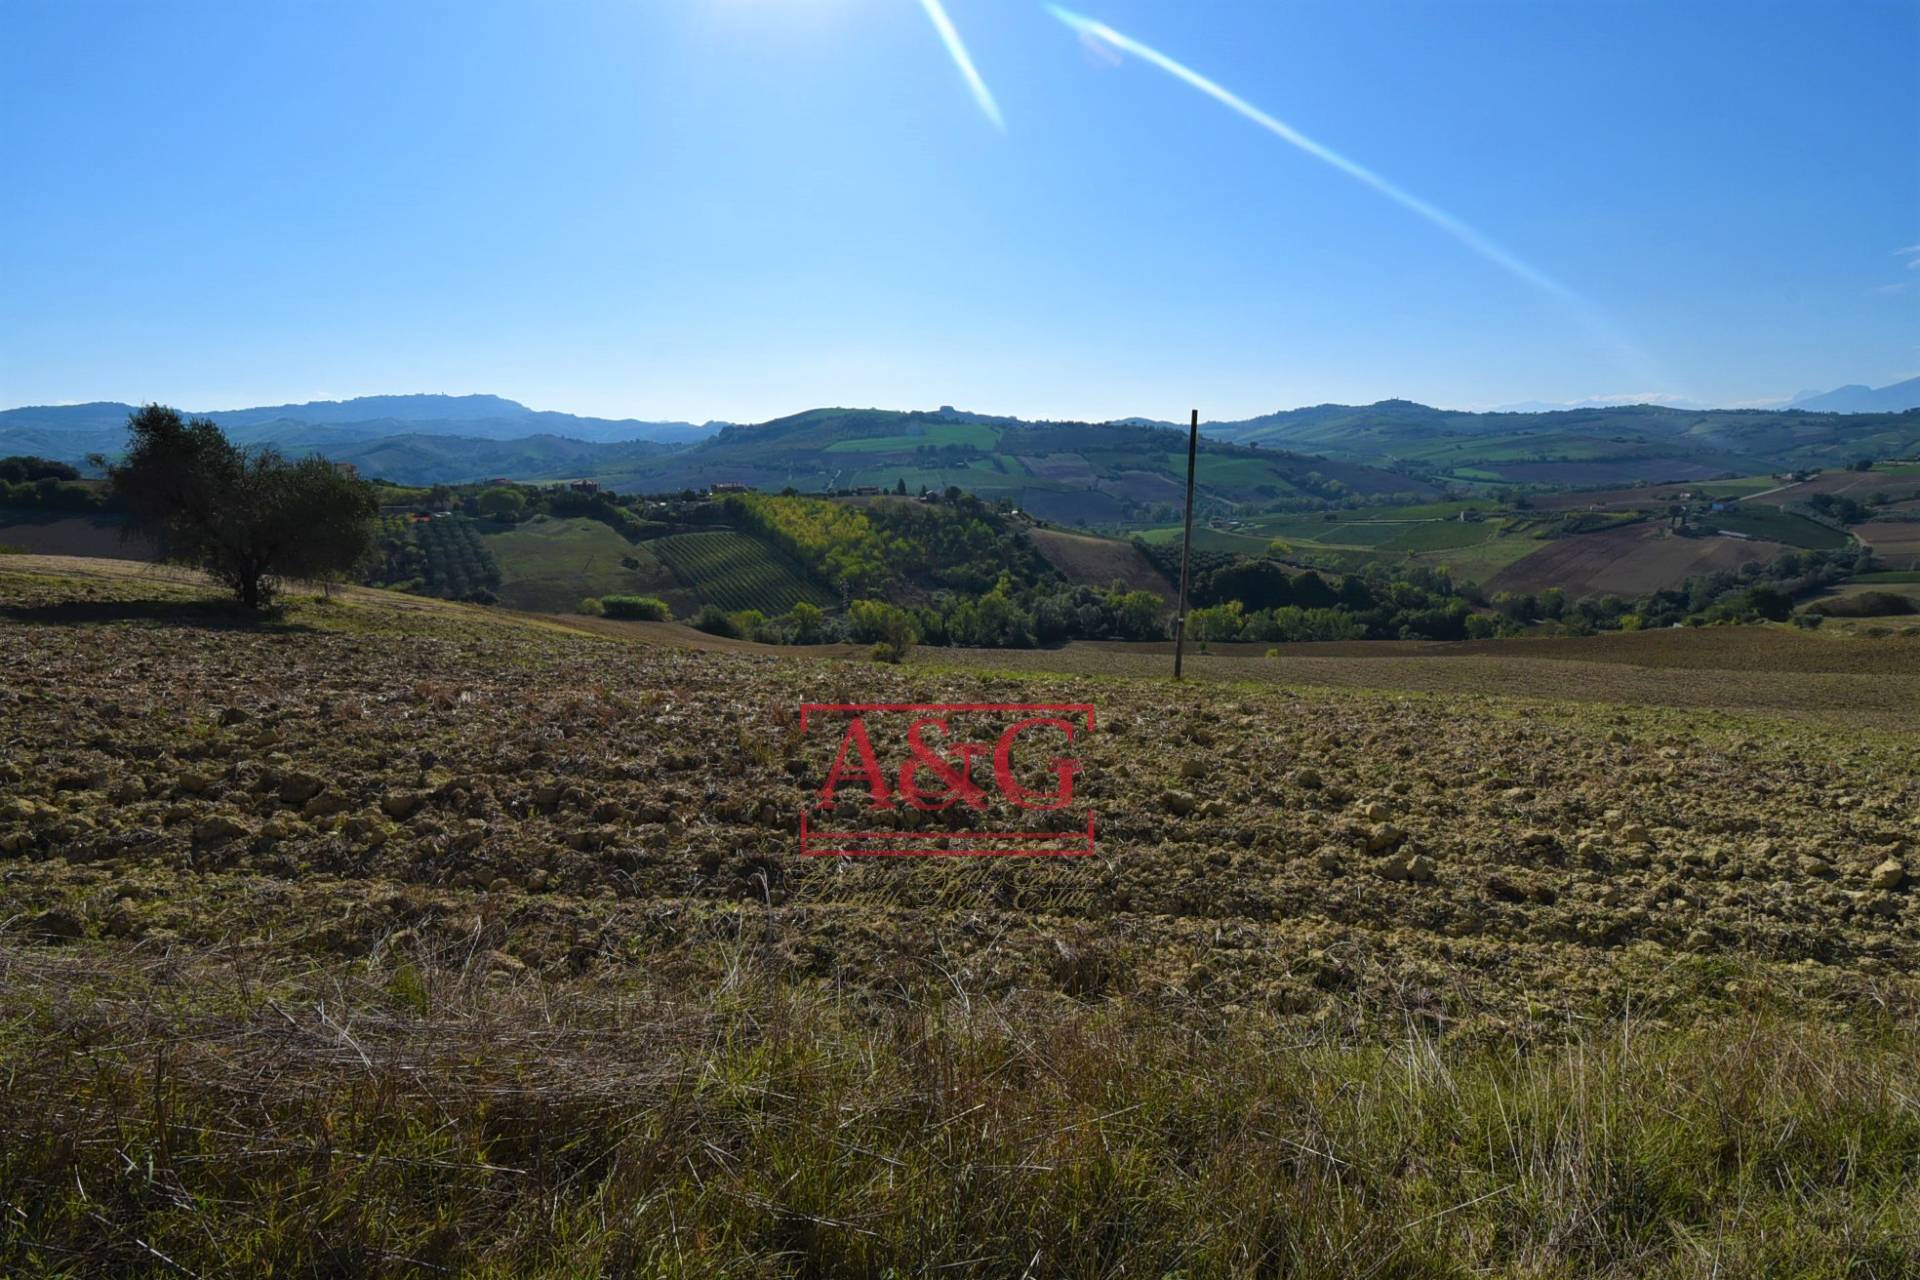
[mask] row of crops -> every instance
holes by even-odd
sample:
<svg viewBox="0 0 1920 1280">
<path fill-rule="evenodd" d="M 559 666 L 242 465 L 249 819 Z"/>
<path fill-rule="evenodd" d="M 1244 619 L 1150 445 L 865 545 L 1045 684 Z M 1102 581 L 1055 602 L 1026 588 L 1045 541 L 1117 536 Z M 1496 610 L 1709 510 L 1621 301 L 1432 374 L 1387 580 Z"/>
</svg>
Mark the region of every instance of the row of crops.
<svg viewBox="0 0 1920 1280">
<path fill-rule="evenodd" d="M 753 608 L 771 617 L 787 612 L 795 603 L 806 602 L 825 608 L 837 603 L 832 595 L 800 573 L 798 569 L 771 548 L 735 530 L 678 534 L 648 542 L 647 547 L 673 573 L 676 579 L 703 599 L 731 612 Z"/>
<path fill-rule="evenodd" d="M 454 600 L 486 596 L 498 590 L 501 582 L 500 566 L 484 544 L 477 522 L 460 516 L 447 516 L 424 521 L 395 516 L 381 518 L 379 534 L 380 563 L 370 578 L 378 584 Z"/>
</svg>

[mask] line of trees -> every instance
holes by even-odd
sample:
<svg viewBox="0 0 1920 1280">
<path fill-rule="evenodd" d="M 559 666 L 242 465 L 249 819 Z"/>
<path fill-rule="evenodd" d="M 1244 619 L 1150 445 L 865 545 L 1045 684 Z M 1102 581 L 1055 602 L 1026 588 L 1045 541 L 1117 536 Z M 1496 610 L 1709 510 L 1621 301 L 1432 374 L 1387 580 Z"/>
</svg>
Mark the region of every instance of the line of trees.
<svg viewBox="0 0 1920 1280">
<path fill-rule="evenodd" d="M 844 616 L 829 615 L 809 604 L 797 604 L 786 614 L 770 618 L 753 609 L 731 613 L 707 605 L 691 620 L 694 627 L 717 634 L 777 644 L 853 643 L 881 645 L 896 655 L 915 644 L 992 648 L 1030 648 L 1078 640 L 1153 640 L 1167 637 L 1167 607 L 1157 594 L 1130 590 L 1118 583 L 1106 589 L 1055 583 L 1016 587 L 1009 575 L 984 593 L 941 592 L 923 604 L 902 605 L 868 598 L 852 600 Z"/>
</svg>

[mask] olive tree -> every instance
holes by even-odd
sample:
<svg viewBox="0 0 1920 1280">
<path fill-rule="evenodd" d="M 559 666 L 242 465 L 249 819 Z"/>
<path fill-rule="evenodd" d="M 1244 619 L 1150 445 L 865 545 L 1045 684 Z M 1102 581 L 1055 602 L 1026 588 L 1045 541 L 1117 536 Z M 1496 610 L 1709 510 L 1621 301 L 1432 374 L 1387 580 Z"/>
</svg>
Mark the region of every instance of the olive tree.
<svg viewBox="0 0 1920 1280">
<path fill-rule="evenodd" d="M 267 604 L 283 579 L 321 579 L 352 573 L 372 552 L 377 501 L 371 486 L 320 458 L 289 460 L 271 448 L 245 449 L 231 442 L 213 421 L 201 417 L 188 421 L 171 408 L 151 404 L 130 415 L 126 457 L 106 466 L 114 492 L 129 513 L 129 530 L 151 537 L 166 560 L 200 568 L 251 609 Z"/>
</svg>

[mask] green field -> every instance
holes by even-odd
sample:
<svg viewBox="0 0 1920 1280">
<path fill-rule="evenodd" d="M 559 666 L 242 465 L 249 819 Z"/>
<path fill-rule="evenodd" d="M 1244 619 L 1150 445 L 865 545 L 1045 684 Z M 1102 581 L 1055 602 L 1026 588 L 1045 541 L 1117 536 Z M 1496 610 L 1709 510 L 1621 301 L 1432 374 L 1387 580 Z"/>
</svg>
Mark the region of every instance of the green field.
<svg viewBox="0 0 1920 1280">
<path fill-rule="evenodd" d="M 499 565 L 501 582 L 496 595 L 509 607 L 538 612 L 571 612 L 583 597 L 628 593 L 653 594 L 673 584 L 673 578 L 645 546 L 631 544 L 603 523 L 583 518 L 559 519 L 538 518 L 520 526 L 484 534 L 482 541 Z"/>
<path fill-rule="evenodd" d="M 1000 432 L 992 425 L 965 423 L 929 425 L 914 433 L 839 440 L 828 446 L 824 453 L 869 453 L 910 451 L 922 446 L 969 445 L 984 451 L 993 449 Z"/>
<path fill-rule="evenodd" d="M 1242 555 L 1255 556 L 1266 554 L 1271 537 L 1256 533 L 1219 530 L 1195 526 L 1192 546 L 1197 550 L 1237 553 Z M 1179 546 L 1183 535 L 1182 525 L 1172 525 L 1142 530 L 1140 537 L 1151 543 Z"/>
<path fill-rule="evenodd" d="M 785 558 L 752 537 L 732 530 L 679 534 L 649 544 L 651 548 L 680 584 L 704 600 L 729 611 L 756 609 L 769 616 L 781 614 L 802 601 L 826 608 L 836 603 L 831 594 L 805 577 Z"/>
<path fill-rule="evenodd" d="M 846 487 L 872 486 L 893 493 L 898 482 L 904 482 L 908 493 L 916 496 L 923 488 L 939 494 L 952 485 L 981 496 L 988 496 L 1027 485 L 1032 482 L 1016 459 L 994 456 L 976 456 L 965 466 L 922 466 L 908 463 L 863 468 L 841 475 L 839 483 Z"/>
<path fill-rule="evenodd" d="M 1457 581 L 1484 583 L 1501 570 L 1549 544 L 1545 541 L 1521 535 L 1511 535 L 1472 546 L 1451 548 L 1423 557 L 1426 562 L 1439 564 L 1449 570 Z"/>
<path fill-rule="evenodd" d="M 1509 435 L 1482 435 L 1468 439 L 1440 441 L 1427 445 L 1414 444 L 1396 451 L 1403 460 L 1421 460 L 1443 465 L 1450 457 L 1466 461 L 1493 464 L 1532 461 L 1590 461 L 1632 456 L 1646 448 L 1640 441 L 1617 442 L 1574 433 L 1520 433 Z"/>
<path fill-rule="evenodd" d="M 1710 527 L 1808 549 L 1829 549 L 1845 546 L 1849 540 L 1846 535 L 1810 520 L 1778 508 L 1743 504 L 1739 509 L 1702 516 L 1702 522 Z"/>
<path fill-rule="evenodd" d="M 1297 487 L 1289 482 L 1281 465 L 1274 460 L 1251 456 L 1233 456 L 1204 452 L 1197 460 L 1197 475 L 1199 483 L 1213 487 L 1227 487 L 1239 490 L 1253 490 L 1261 486 L 1272 486 L 1277 495 L 1297 492 Z M 1161 455 L 1158 469 L 1177 477 L 1185 475 L 1187 461 L 1185 452 L 1169 452 Z"/>
<path fill-rule="evenodd" d="M 1326 521 L 1318 516 L 1265 517 L 1237 530 L 1195 528 L 1193 542 L 1196 550 L 1254 556 L 1267 555 L 1276 539 L 1285 545 L 1280 553 L 1285 559 L 1337 572 L 1356 572 L 1375 562 L 1403 563 L 1411 553 L 1426 563 L 1447 566 L 1460 580 L 1481 581 L 1543 545 L 1538 539 L 1508 531 L 1501 521 L 1466 523 L 1443 519 L 1369 523 L 1358 520 Z M 1140 535 L 1150 543 L 1178 546 L 1183 531 L 1178 525 L 1144 529 Z M 1438 504 L 1456 510 L 1474 503 Z"/>
<path fill-rule="evenodd" d="M 1848 581 L 1852 583 L 1867 584 L 1913 584 L 1920 583 L 1920 571 L 1912 570 L 1901 570 L 1897 571 L 1882 571 L 1854 575 Z"/>
</svg>

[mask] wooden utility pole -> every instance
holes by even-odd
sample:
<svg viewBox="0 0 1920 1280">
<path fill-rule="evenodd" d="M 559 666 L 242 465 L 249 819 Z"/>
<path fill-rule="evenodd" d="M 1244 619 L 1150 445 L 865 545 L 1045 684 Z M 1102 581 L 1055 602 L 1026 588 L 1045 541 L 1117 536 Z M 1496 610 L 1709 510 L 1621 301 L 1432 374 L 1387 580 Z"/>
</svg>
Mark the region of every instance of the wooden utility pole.
<svg viewBox="0 0 1920 1280">
<path fill-rule="evenodd" d="M 1186 492 L 1186 502 L 1176 620 L 1174 677 L 1176 681 L 1182 679 L 1184 636 L 1186 624 L 1190 553 L 1193 521 L 1195 470 L 1197 450 L 1198 412 L 1196 407 L 1191 413 Z"/>
</svg>

